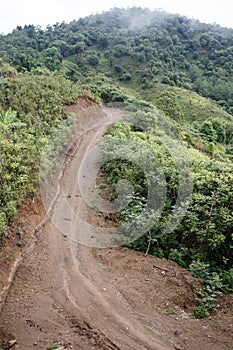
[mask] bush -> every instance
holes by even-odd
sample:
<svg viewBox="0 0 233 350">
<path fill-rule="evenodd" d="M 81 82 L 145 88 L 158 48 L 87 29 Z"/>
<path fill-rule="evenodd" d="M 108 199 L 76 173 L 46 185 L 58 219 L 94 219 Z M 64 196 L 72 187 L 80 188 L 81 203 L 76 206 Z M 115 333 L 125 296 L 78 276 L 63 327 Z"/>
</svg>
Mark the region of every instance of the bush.
<svg viewBox="0 0 233 350">
<path fill-rule="evenodd" d="M 136 142 L 137 146 L 135 150 L 128 149 L 123 152 L 119 160 L 112 160 L 103 167 L 104 174 L 112 186 L 113 194 L 112 198 L 115 198 L 115 187 L 119 180 L 126 179 L 132 183 L 135 192 L 130 205 L 119 214 L 119 219 L 126 222 L 137 221 L 139 204 L 141 203 L 141 209 L 146 201 L 148 184 L 143 173 L 134 162 L 137 156 L 139 162 L 143 159 L 153 167 L 154 160 L 145 155 L 145 148 L 150 150 L 158 162 L 164 174 L 166 181 L 166 198 L 162 214 L 159 220 L 155 220 L 153 226 L 150 231 L 128 245 L 132 248 L 146 252 L 150 241 L 149 253 L 172 259 L 183 267 L 188 268 L 193 261 L 205 261 L 208 270 L 202 265 L 195 265 L 195 275 L 206 282 L 206 294 L 209 287 L 211 291 L 209 298 L 215 297 L 211 294 L 224 287 L 220 279 L 221 272 L 231 268 L 232 254 L 232 233 L 233 219 L 232 215 L 233 205 L 232 201 L 233 179 L 232 164 L 214 160 L 189 147 L 189 156 L 192 161 L 193 181 L 193 189 L 191 202 L 182 220 L 171 233 L 166 230 L 167 225 L 175 204 L 179 187 L 179 179 L 176 166 L 171 155 L 162 143 L 160 136 L 164 134 L 165 130 L 168 135 L 177 135 L 180 131 L 168 123 L 168 119 L 164 120 L 154 108 L 154 112 L 147 113 L 139 111 L 133 114 L 135 121 L 139 118 L 139 125 L 144 125 L 144 131 L 122 122 L 117 124 L 108 132 L 103 141 L 103 158 L 114 159 L 116 154 L 128 140 Z M 123 154 L 127 154 L 127 159 L 131 158 L 132 162 L 125 162 Z M 230 275 L 226 275 L 225 281 L 231 281 Z M 213 301 L 208 299 L 207 304 Z M 198 276 L 198 266 L 200 270 Z M 194 266 L 192 266 L 194 274 Z"/>
<path fill-rule="evenodd" d="M 77 96 L 77 89 L 72 83 L 58 74 L 54 74 L 42 69 L 36 69 L 32 73 L 20 74 L 0 80 L 0 111 L 8 110 L 8 113 L 1 113 L 0 147 L 1 153 L 0 176 L 0 238 L 6 237 L 8 227 L 14 218 L 18 208 L 27 195 L 33 194 L 38 185 L 38 174 L 40 158 L 43 149 L 52 130 L 57 128 L 63 119 L 67 119 L 67 115 L 64 111 L 63 104 L 72 102 Z M 16 112 L 11 111 L 16 109 L 17 113 L 18 120 L 14 120 Z M 66 135 L 69 130 L 63 130 L 63 135 Z M 57 144 L 61 145 L 62 140 L 58 139 Z M 6 133 L 1 131 L 6 128 Z M 9 115 L 8 119 L 3 117 Z M 58 151 L 54 156 L 58 156 Z M 11 105 L 12 110 L 8 108 Z"/>
<path fill-rule="evenodd" d="M 189 269 L 193 276 L 201 280 L 203 284 L 203 291 L 196 291 L 198 296 L 197 300 L 199 301 L 199 306 L 195 310 L 195 315 L 199 318 L 203 318 L 208 317 L 210 312 L 216 309 L 216 296 L 221 294 L 223 289 L 223 285 L 222 280 L 218 274 L 214 272 L 210 272 L 210 265 L 199 261 L 191 263 Z"/>
</svg>

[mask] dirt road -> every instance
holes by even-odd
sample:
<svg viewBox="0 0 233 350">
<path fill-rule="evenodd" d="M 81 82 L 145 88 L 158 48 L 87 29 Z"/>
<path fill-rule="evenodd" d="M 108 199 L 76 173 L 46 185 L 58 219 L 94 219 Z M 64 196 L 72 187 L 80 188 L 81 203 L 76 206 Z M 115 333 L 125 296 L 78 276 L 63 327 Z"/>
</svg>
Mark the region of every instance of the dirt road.
<svg viewBox="0 0 233 350">
<path fill-rule="evenodd" d="M 86 237 L 95 239 L 96 234 L 94 226 L 103 227 L 107 225 L 104 219 L 83 201 L 77 181 L 78 170 L 83 159 L 95 142 L 105 132 L 107 125 L 113 123 L 121 117 L 121 113 L 110 109 L 103 112 L 98 108 L 92 106 L 94 111 L 80 114 L 80 103 L 68 108 L 76 114 L 79 119 L 79 127 L 70 152 L 67 156 L 64 170 L 61 181 L 62 189 L 54 202 L 48 217 L 40 202 L 35 201 L 32 215 L 28 215 L 27 210 L 23 213 L 25 234 L 34 237 L 24 249 L 23 258 L 10 289 L 1 314 L 0 331 L 0 349 L 7 349 L 8 340 L 16 339 L 17 343 L 12 349 L 26 350 L 65 349 L 87 350 L 96 349 L 128 350 L 211 349 L 230 349 L 231 340 L 230 335 L 232 320 L 229 308 L 229 299 L 223 300 L 219 312 L 206 321 L 194 320 L 191 315 L 192 310 L 195 305 L 194 287 L 200 287 L 198 282 L 185 271 L 172 262 L 155 258 L 122 248 L 109 248 L 103 249 L 86 247 L 78 243 L 77 238 L 85 244 Z M 82 232 L 82 228 L 72 225 L 72 218 L 65 208 L 60 193 L 72 208 L 73 215 L 78 214 L 93 232 Z M 29 232 L 43 222 L 36 238 Z M 70 230 L 68 235 L 64 234 L 66 228 Z"/>
</svg>

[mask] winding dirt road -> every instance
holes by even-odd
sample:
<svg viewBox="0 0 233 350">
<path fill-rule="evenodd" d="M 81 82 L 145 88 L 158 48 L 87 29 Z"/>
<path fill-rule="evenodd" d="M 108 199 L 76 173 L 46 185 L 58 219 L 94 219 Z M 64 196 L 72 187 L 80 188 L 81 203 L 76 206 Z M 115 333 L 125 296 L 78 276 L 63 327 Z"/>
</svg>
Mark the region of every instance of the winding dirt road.
<svg viewBox="0 0 233 350">
<path fill-rule="evenodd" d="M 1 327 L 8 336 L 8 340 L 12 338 L 17 340 L 17 344 L 11 349 L 28 350 L 36 349 L 40 350 L 51 349 L 53 344 L 60 344 L 59 349 L 141 350 L 198 349 L 228 349 L 228 327 L 225 331 L 226 336 L 217 335 L 215 326 L 205 321 L 192 320 L 188 312 L 189 306 L 195 304 L 193 291 L 198 282 L 174 263 L 152 257 L 146 257 L 139 253 L 122 248 L 110 249 L 102 249 L 86 247 L 77 243 L 76 236 L 65 235 L 64 230 L 73 223 L 63 204 L 60 191 L 54 202 L 48 217 L 40 206 L 37 210 L 40 223 L 35 224 L 35 230 L 39 228 L 38 236 L 34 237 L 25 249 L 22 260 L 10 289 L 1 314 Z M 113 123 L 121 117 L 121 112 L 109 109 L 102 111 L 93 105 L 89 111 L 80 113 L 78 106 L 71 106 L 70 110 L 77 114 L 79 121 L 79 127 L 67 156 L 61 180 L 62 190 L 74 213 L 78 212 L 79 216 L 90 223 L 90 227 L 105 227 L 106 223 L 103 217 L 88 207 L 82 198 L 77 179 L 78 169 L 87 152 L 104 133 L 108 125 Z M 87 237 L 95 237 L 96 233 L 79 232 L 80 239 Z M 82 229 L 75 226 L 70 231 L 76 233 Z M 32 226 L 26 221 L 25 230 Z M 229 323 L 231 321 L 227 313 Z"/>
</svg>

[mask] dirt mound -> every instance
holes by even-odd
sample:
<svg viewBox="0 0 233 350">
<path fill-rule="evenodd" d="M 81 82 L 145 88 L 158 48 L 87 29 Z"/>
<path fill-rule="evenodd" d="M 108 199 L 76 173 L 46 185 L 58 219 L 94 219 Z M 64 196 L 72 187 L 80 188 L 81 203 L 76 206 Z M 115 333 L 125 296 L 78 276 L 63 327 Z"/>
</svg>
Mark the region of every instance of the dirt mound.
<svg viewBox="0 0 233 350">
<path fill-rule="evenodd" d="M 130 280 L 130 285 L 126 292 L 130 295 L 135 294 L 135 300 L 140 301 L 143 308 L 145 303 L 149 304 L 153 311 L 163 312 L 170 309 L 179 310 L 192 314 L 195 306 L 197 305 L 195 289 L 201 289 L 202 287 L 199 281 L 190 275 L 187 271 L 180 268 L 176 263 L 164 259 L 160 259 L 150 256 L 146 256 L 141 253 L 126 249 L 121 248 L 117 250 L 110 249 L 94 251 L 95 257 L 103 266 L 106 271 L 110 272 L 110 277 L 113 273 L 116 281 L 121 281 L 123 285 L 127 283 L 128 276 L 132 276 Z M 144 285 L 142 282 L 142 276 L 144 276 Z M 125 294 L 124 289 L 121 293 Z M 121 274 L 124 269 L 124 275 Z"/>
</svg>

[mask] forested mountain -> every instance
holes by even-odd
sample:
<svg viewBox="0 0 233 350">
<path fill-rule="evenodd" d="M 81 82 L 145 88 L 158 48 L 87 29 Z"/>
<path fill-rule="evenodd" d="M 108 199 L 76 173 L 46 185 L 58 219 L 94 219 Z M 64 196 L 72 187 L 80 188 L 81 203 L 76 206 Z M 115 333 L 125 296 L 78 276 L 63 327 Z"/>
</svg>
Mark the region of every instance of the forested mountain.
<svg viewBox="0 0 233 350">
<path fill-rule="evenodd" d="M 177 15 L 173 15 L 160 11 L 152 11 L 145 9 L 133 8 L 128 10 L 118 9 L 74 21 L 69 24 L 64 23 L 47 26 L 46 30 L 30 25 L 23 27 L 17 27 L 12 34 L 0 37 L 1 58 L 10 63 L 19 71 L 30 70 L 39 66 L 45 66 L 51 70 L 59 69 L 68 77 L 75 81 L 91 75 L 94 72 L 124 82 L 129 82 L 135 88 L 151 88 L 155 83 L 159 82 L 196 91 L 202 95 L 214 99 L 229 112 L 233 113 L 233 29 L 222 28 L 217 25 L 209 25 Z"/>
<path fill-rule="evenodd" d="M 221 276 L 225 284 L 225 291 L 232 291 L 233 273 L 231 266 L 232 253 L 233 201 L 232 197 L 233 183 L 232 167 L 233 147 L 233 30 L 214 25 L 208 25 L 185 17 L 147 9 L 133 8 L 128 10 L 116 9 L 68 23 L 50 25 L 44 30 L 32 25 L 17 28 L 10 34 L 0 36 L 0 125 L 2 134 L 0 145 L 2 155 L 0 205 L 0 236 L 6 236 L 17 209 L 24 198 L 35 190 L 38 170 L 38 159 L 47 140 L 48 132 L 59 126 L 59 122 L 68 117 L 63 108 L 63 104 L 70 104 L 84 91 L 97 100 L 108 103 L 120 102 L 132 109 L 132 104 L 138 118 L 153 121 L 156 130 L 162 128 L 156 116 L 160 113 L 172 122 L 181 139 L 190 151 L 194 172 L 194 185 L 192 202 L 185 218 L 171 235 L 164 231 L 178 193 L 179 177 L 174 163 L 153 133 L 134 129 L 124 122 L 114 127 L 106 137 L 136 140 L 140 146 L 146 145 L 155 153 L 164 168 L 168 193 L 162 218 L 151 231 L 133 244 L 133 248 L 146 251 L 148 247 L 151 254 L 172 259 L 198 276 L 218 284 Z M 119 220 L 126 221 L 138 214 L 138 197 L 142 206 L 146 195 L 146 184 L 138 168 L 125 162 L 113 162 L 102 169 L 108 182 L 113 186 L 112 199 L 116 194 L 114 189 L 119 178 L 125 178 L 134 183 L 137 189 L 129 210 L 119 214 Z M 107 156 L 113 151 L 102 144 Z"/>
</svg>

